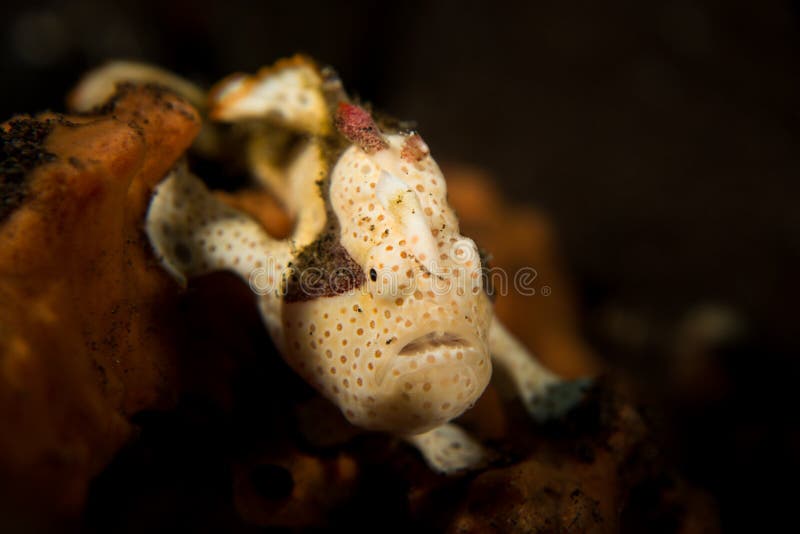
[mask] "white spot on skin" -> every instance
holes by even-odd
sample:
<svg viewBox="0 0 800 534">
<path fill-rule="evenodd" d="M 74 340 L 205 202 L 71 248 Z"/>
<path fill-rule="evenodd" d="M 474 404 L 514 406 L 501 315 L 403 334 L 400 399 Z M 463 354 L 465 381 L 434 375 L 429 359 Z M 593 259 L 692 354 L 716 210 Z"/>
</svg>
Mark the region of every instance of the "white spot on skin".
<svg viewBox="0 0 800 534">
<path fill-rule="evenodd" d="M 402 181 L 385 170 L 382 170 L 376 188 L 376 195 L 384 209 L 393 218 L 396 234 L 402 235 L 408 243 L 408 249 L 430 273 L 439 274 L 436 265 L 436 246 L 429 223 L 421 206 L 417 195 L 409 184 Z M 430 208 L 425 208 L 431 213 Z"/>
</svg>

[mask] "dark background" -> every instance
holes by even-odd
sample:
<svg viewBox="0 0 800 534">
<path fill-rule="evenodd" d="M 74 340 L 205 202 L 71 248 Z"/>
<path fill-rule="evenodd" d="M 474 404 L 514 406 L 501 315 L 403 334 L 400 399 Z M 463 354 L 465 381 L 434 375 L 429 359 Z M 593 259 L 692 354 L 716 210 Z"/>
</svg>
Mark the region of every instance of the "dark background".
<svg viewBox="0 0 800 534">
<path fill-rule="evenodd" d="M 249 72 L 299 50 L 337 68 L 349 91 L 400 117 L 415 119 L 438 160 L 473 164 L 488 169 L 508 196 L 543 210 L 554 221 L 566 263 L 578 287 L 585 331 L 604 360 L 633 377 L 652 398 L 654 426 L 682 474 L 717 497 L 725 529 L 765 526 L 792 510 L 800 433 L 796 415 L 798 366 L 797 304 L 800 293 L 794 279 L 800 265 L 800 150 L 799 80 L 800 10 L 797 3 L 725 1 L 517 2 L 273 2 L 105 1 L 4 3 L 0 8 L 1 120 L 19 112 L 63 108 L 63 97 L 83 71 L 111 58 L 145 59 L 206 84 L 237 70 Z M 680 358 L 699 358 L 702 371 L 685 378 Z M 680 349 L 700 336 L 701 354 Z"/>
</svg>

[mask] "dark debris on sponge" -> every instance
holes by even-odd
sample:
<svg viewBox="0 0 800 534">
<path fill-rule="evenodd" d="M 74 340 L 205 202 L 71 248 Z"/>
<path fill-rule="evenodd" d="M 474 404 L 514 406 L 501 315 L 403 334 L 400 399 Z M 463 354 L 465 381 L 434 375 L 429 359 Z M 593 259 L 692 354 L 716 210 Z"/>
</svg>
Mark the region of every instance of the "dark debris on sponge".
<svg viewBox="0 0 800 534">
<path fill-rule="evenodd" d="M 38 166 L 56 160 L 56 155 L 49 152 L 44 148 L 44 142 L 53 128 L 53 123 L 50 119 L 43 121 L 25 117 L 12 120 L 4 127 L 0 129 L 0 222 L 4 221 L 13 211 L 21 205 L 28 193 L 27 177 L 29 172 Z"/>
</svg>

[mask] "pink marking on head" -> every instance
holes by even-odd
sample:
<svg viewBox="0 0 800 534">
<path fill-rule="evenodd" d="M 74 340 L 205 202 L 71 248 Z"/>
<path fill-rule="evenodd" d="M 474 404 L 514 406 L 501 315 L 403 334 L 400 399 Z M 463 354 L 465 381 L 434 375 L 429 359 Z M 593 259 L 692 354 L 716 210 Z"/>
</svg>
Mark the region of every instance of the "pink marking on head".
<svg viewBox="0 0 800 534">
<path fill-rule="evenodd" d="M 386 148 L 388 144 L 381 134 L 380 130 L 375 123 L 369 112 L 358 106 L 342 102 L 337 109 L 335 119 L 335 126 L 342 135 L 368 153 L 372 153 Z"/>
<path fill-rule="evenodd" d="M 426 156 L 429 154 L 429 149 L 422 139 L 420 135 L 415 133 L 407 137 L 404 142 L 401 151 L 401 158 L 412 163 L 419 162 Z"/>
</svg>

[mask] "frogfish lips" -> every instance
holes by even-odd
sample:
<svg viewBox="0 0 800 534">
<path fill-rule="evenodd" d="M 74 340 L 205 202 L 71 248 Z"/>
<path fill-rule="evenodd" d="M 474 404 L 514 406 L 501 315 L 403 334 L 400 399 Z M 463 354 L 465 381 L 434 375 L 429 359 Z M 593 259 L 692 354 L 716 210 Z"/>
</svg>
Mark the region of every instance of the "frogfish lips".
<svg viewBox="0 0 800 534">
<path fill-rule="evenodd" d="M 491 364 L 487 349 L 481 341 L 451 332 L 434 332 L 425 333 L 398 344 L 398 349 L 389 359 L 377 377 L 384 392 L 394 391 L 393 397 L 398 398 L 407 411 L 415 415 L 420 424 L 440 422 L 458 416 L 475 402 L 488 384 L 491 374 Z"/>
</svg>

